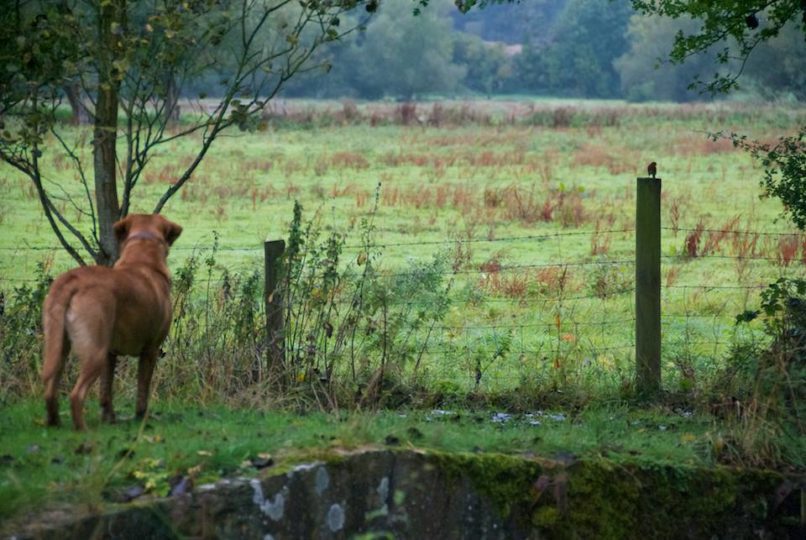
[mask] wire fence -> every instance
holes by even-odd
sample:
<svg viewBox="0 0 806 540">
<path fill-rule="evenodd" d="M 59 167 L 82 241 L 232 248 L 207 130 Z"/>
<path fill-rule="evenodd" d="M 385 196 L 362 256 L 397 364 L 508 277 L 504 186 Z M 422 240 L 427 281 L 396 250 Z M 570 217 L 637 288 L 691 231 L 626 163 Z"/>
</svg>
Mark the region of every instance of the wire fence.
<svg viewBox="0 0 806 540">
<path fill-rule="evenodd" d="M 374 252 L 375 277 L 393 285 L 396 280 L 418 278 L 437 253 L 452 258 L 438 276 L 450 306 L 440 320 L 403 331 L 405 345 L 399 352 L 413 359 L 430 358 L 425 368 L 432 380 L 458 381 L 467 388 L 511 389 L 534 381 L 579 377 L 629 378 L 635 357 L 635 247 L 624 247 L 634 236 L 634 229 L 617 228 L 610 230 L 561 230 L 549 233 L 483 238 L 476 237 L 421 241 L 411 240 L 341 245 L 343 275 L 361 273 L 355 254 Z M 802 277 L 806 272 L 806 237 L 798 233 L 776 233 L 749 230 L 664 227 L 662 310 L 663 369 L 673 375 L 681 365 L 712 365 L 742 340 L 763 341 L 761 325 L 736 325 L 736 315 L 758 306 L 760 291 L 780 276 Z M 0 246 L 0 288 L 8 297 L 14 289 L 41 280 L 33 271 L 36 263 L 48 259 L 59 247 L 44 245 Z M 263 245 L 225 245 L 216 247 L 214 252 L 227 255 L 227 264 L 199 265 L 194 281 L 210 288 L 221 288 L 233 275 L 262 272 Z M 520 247 L 532 260 L 483 251 L 486 260 L 462 258 L 454 253 L 470 246 Z M 422 299 L 389 295 L 387 308 L 407 311 L 429 308 Z M 355 299 L 336 296 L 332 299 L 333 320 L 346 316 Z M 180 256 L 171 263 L 175 267 L 192 254 L 213 251 L 196 246 L 177 246 L 171 250 Z M 729 244 L 733 238 L 767 238 L 767 245 L 751 242 Z M 617 236 L 622 245 L 602 247 L 599 241 Z M 21 265 L 28 269 L 24 275 L 10 272 Z M 287 356 L 304 355 L 304 350 L 287 350 Z M 295 306 L 282 305 L 291 314 Z"/>
</svg>

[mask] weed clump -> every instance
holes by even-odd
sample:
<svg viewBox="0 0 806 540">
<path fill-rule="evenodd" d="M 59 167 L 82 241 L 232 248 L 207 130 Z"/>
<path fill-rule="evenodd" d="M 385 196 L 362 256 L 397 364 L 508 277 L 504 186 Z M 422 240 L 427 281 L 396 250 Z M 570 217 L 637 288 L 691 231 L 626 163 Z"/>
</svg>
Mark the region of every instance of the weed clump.
<svg viewBox="0 0 806 540">
<path fill-rule="evenodd" d="M 7 299 L 3 292 L 0 301 L 2 308 L 0 315 L 0 380 L 0 403 L 8 402 L 10 399 L 36 393 L 40 385 L 39 376 L 41 352 L 41 312 L 42 304 L 52 282 L 48 264 L 40 262 L 31 282 L 12 289 Z"/>
<path fill-rule="evenodd" d="M 442 320 L 448 310 L 450 282 L 445 282 L 448 261 L 446 257 L 437 255 L 432 261 L 412 263 L 403 271 L 387 272 L 380 266 L 381 248 L 374 241 L 374 212 L 362 219 L 359 227 L 360 245 L 354 259 L 344 261 L 345 236 L 333 231 L 323 239 L 318 215 L 304 224 L 301 209 L 297 203 L 290 229 L 289 244 L 283 259 L 282 295 L 285 313 L 283 330 L 285 349 L 279 361 L 278 383 L 286 390 L 311 400 L 320 407 L 329 410 L 344 406 L 374 407 L 385 403 L 400 404 L 407 400 L 403 382 L 416 384 L 434 327 Z M 380 198 L 376 192 L 375 209 Z"/>
<path fill-rule="evenodd" d="M 728 428 L 726 435 L 716 434 L 713 441 L 713 450 L 717 459 L 723 462 L 755 465 L 775 463 L 798 463 L 802 466 L 806 449 L 803 441 L 806 394 L 806 280 L 781 278 L 763 291 L 760 311 L 747 311 L 737 316 L 737 324 L 744 324 L 762 316 L 765 332 L 771 341 L 765 346 L 744 343 L 734 347 L 726 366 L 716 379 L 710 395 L 722 397 L 711 405 L 716 413 L 726 420 Z M 793 444 L 779 444 L 784 439 Z"/>
</svg>

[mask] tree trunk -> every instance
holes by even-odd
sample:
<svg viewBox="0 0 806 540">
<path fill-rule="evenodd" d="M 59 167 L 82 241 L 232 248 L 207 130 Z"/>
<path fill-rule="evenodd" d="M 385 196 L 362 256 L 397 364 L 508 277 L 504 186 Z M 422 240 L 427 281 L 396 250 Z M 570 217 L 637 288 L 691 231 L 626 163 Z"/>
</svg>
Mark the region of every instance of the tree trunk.
<svg viewBox="0 0 806 540">
<path fill-rule="evenodd" d="M 179 99 L 179 89 L 175 79 L 172 74 L 167 75 L 166 88 L 166 107 L 167 117 L 169 125 L 175 125 L 178 123 L 180 115 L 180 107 L 178 103 Z"/>
<path fill-rule="evenodd" d="M 113 0 L 101 4 L 99 22 L 100 46 L 99 86 L 95 117 L 94 140 L 94 169 L 96 206 L 100 249 L 96 259 L 97 264 L 111 265 L 117 259 L 117 243 L 112 226 L 120 217 L 120 210 L 116 179 L 116 144 L 119 100 L 118 91 L 121 74 L 117 73 L 113 62 L 122 47 L 120 35 L 125 23 L 125 0 Z"/>
<path fill-rule="evenodd" d="M 91 123 L 92 115 L 84 102 L 81 98 L 81 87 L 79 83 L 75 81 L 64 84 L 63 88 L 71 108 L 72 114 L 71 122 L 75 125 L 86 125 Z"/>
</svg>

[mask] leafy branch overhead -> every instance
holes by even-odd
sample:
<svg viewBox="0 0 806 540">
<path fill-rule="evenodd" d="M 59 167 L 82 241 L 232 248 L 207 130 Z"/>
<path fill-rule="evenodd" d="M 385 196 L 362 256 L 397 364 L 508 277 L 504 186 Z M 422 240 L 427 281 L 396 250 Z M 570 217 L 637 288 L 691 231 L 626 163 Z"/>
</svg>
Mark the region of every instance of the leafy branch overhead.
<svg viewBox="0 0 806 540">
<path fill-rule="evenodd" d="M 733 133 L 729 137 L 734 145 L 749 152 L 753 158 L 760 162 L 764 169 L 764 177 L 762 181 L 765 196 L 779 198 L 783 204 L 783 215 L 790 218 L 799 229 L 806 230 L 806 126 L 801 126 L 797 134 L 781 137 L 776 144 L 772 144 L 749 140 L 746 136 Z M 724 135 L 716 134 L 711 137 L 715 140 Z"/>
<path fill-rule="evenodd" d="M 33 182 L 43 211 L 61 245 L 82 265 L 85 254 L 98 263 L 109 264 L 117 255 L 111 225 L 129 212 L 138 193 L 138 184 L 155 153 L 171 141 L 190 136 L 198 146 L 195 155 L 152 205 L 158 213 L 192 176 L 221 132 L 232 126 L 247 130 L 257 126 L 261 110 L 295 74 L 314 67 L 313 54 L 321 45 L 336 40 L 363 24 L 378 4 L 377 0 L 294 1 L 282 0 L 223 2 L 217 0 L 128 2 L 124 0 L 86 0 L 75 2 L 16 2 L 0 15 L 0 158 Z M 64 187 L 70 182 L 63 172 L 50 170 L 42 158 L 45 152 L 59 152 L 70 164 L 82 187 L 79 194 Z M 217 100 L 204 101 L 205 95 L 183 106 L 191 110 L 179 120 L 179 100 L 199 81 L 212 81 Z M 76 122 L 85 117 L 94 127 L 91 137 L 86 129 L 65 129 L 61 108 L 69 103 Z M 361 6 L 365 9 L 347 25 L 343 15 Z M 73 210 L 79 220 L 69 220 L 67 209 Z"/>
<path fill-rule="evenodd" d="M 738 69 L 727 75 L 716 73 L 711 81 L 706 82 L 696 79 L 692 85 L 713 93 L 723 93 L 735 89 L 750 55 L 759 45 L 778 35 L 786 25 L 799 20 L 803 22 L 801 29 L 806 33 L 806 3 L 802 0 L 749 0 L 740 2 L 725 0 L 718 1 L 702 0 L 632 0 L 633 7 L 641 14 L 662 16 L 676 19 L 684 17 L 698 20 L 701 24 L 698 31 L 690 33 L 678 32 L 669 56 L 672 63 L 681 63 L 691 56 L 708 50 L 719 45 L 716 56 L 718 63 L 725 65 L 738 61 Z"/>
</svg>

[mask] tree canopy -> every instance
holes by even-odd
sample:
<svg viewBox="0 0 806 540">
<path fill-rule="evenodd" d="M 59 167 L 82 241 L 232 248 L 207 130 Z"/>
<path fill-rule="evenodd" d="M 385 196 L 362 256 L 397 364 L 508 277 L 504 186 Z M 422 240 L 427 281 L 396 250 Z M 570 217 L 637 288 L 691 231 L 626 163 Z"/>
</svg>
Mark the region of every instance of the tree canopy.
<svg viewBox="0 0 806 540">
<path fill-rule="evenodd" d="M 626 30 L 630 14 L 629 3 L 625 0 L 569 0 L 548 32 L 535 34 L 525 45 L 524 52 L 516 60 L 522 90 L 552 95 L 561 94 L 576 97 L 590 97 L 594 98 L 615 97 L 620 93 L 619 77 L 612 62 L 627 50 Z"/>
<path fill-rule="evenodd" d="M 381 97 L 401 99 L 424 95 L 522 94 L 590 98 L 626 98 L 632 100 L 671 100 L 680 101 L 721 99 L 722 93 L 708 93 L 696 79 L 707 80 L 714 75 L 732 77 L 742 66 L 740 49 L 731 37 L 704 50 L 702 54 L 692 54 L 682 64 L 668 58 L 678 36 L 699 33 L 702 22 L 687 14 L 675 17 L 636 11 L 632 0 L 530 0 L 517 3 L 501 0 L 462 14 L 450 0 L 433 1 L 424 7 L 414 0 L 385 0 L 378 16 L 368 23 L 367 30 L 341 42 L 329 43 L 320 50 L 321 59 L 333 68 L 325 78 L 318 73 L 298 78 L 284 90 L 286 96 L 376 98 Z M 804 63 L 802 29 L 793 19 L 775 36 L 757 46 L 749 57 L 741 81 L 744 93 L 763 98 L 805 96 Z M 730 50 L 726 64 L 720 64 L 717 57 L 725 46 Z M 417 7 L 419 16 L 409 16 Z"/>
<path fill-rule="evenodd" d="M 424 93 L 449 93 L 456 90 L 466 70 L 453 62 L 454 44 L 451 19 L 447 15 L 452 6 L 449 0 L 436 0 L 417 17 L 412 16 L 412 6 L 409 1 L 387 1 L 380 6 L 377 15 L 366 30 L 344 45 L 334 54 L 330 61 L 333 67 L 332 74 L 353 92 L 362 97 L 376 99 L 391 93 L 397 98 L 411 99 Z"/>
</svg>

